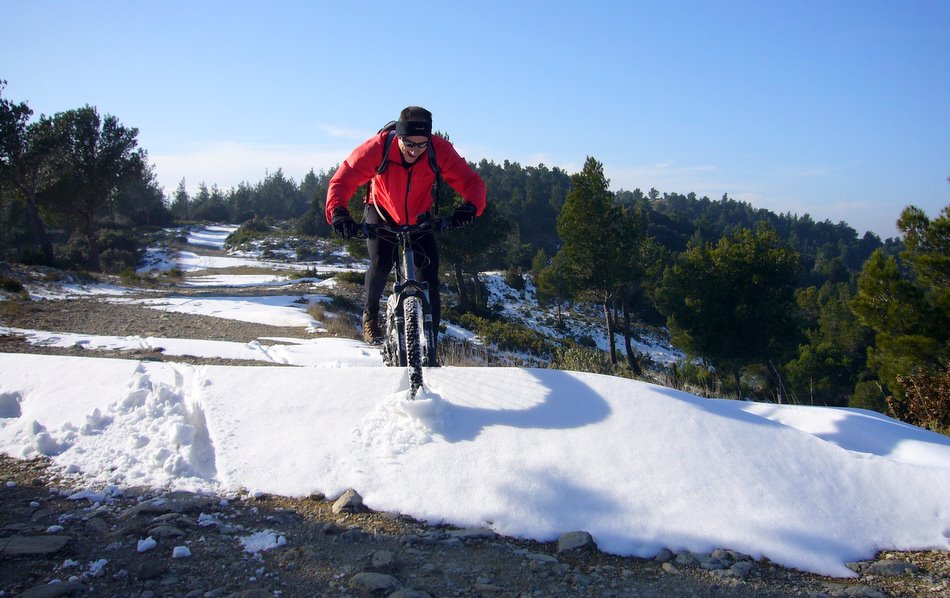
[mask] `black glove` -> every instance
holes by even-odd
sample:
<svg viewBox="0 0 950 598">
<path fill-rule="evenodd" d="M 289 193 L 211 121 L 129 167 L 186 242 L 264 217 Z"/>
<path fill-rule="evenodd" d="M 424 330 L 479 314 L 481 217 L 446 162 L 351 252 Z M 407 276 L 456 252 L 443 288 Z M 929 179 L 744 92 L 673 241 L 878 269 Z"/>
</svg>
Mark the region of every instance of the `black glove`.
<svg viewBox="0 0 950 598">
<path fill-rule="evenodd" d="M 461 227 L 472 223 L 475 220 L 477 208 L 471 203 L 466 201 L 454 211 L 451 217 L 451 223 L 453 227 Z"/>
<path fill-rule="evenodd" d="M 357 224 L 351 217 L 347 209 L 341 207 L 333 208 L 332 215 L 332 225 L 336 232 L 345 240 L 355 236 L 357 229 Z"/>
</svg>

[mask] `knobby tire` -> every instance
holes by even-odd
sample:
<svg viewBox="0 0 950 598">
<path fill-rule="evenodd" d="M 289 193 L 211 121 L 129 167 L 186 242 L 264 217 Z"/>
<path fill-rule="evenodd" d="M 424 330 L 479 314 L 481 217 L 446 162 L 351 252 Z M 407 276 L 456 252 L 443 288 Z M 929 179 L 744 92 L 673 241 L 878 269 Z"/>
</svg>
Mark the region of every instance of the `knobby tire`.
<svg viewBox="0 0 950 598">
<path fill-rule="evenodd" d="M 422 370 L 423 360 L 422 305 L 417 297 L 409 297 L 404 300 L 405 334 L 405 346 L 410 385 L 409 390 L 409 399 L 414 398 L 416 393 L 423 383 L 423 374 Z"/>
</svg>

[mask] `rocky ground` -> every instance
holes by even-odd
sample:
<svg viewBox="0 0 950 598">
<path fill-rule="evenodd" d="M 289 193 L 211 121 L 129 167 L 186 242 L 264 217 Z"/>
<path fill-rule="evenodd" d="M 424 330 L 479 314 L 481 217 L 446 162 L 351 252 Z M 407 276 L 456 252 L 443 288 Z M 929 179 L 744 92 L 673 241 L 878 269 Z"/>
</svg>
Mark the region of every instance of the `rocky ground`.
<svg viewBox="0 0 950 598">
<path fill-rule="evenodd" d="M 59 471 L 46 462 L 0 457 L 0 596 L 301 596 L 950 596 L 950 553 L 885 551 L 870 561 L 851 565 L 857 576 L 838 580 L 790 570 L 722 548 L 710 554 L 664 552 L 654 559 L 625 558 L 601 553 L 584 533 L 566 534 L 557 542 L 539 543 L 498 536 L 486 529 L 460 530 L 423 524 L 396 514 L 364 510 L 357 496 L 294 499 L 272 496 L 199 496 L 140 488 L 91 488 L 75 475 Z M 174 314 L 128 305 L 107 305 L 93 298 L 35 302 L 12 298 L 0 303 L 0 326 L 70 332 L 250 341 L 261 336 L 301 336 L 303 332 L 207 317 Z M 10 335 L 0 337 L 0 352 L 34 352 L 91 356 L 89 350 L 36 347 Z M 170 359 L 160 354 L 95 353 L 96 358 Z M 235 363 L 227 360 L 175 359 L 195 363 Z"/>
</svg>

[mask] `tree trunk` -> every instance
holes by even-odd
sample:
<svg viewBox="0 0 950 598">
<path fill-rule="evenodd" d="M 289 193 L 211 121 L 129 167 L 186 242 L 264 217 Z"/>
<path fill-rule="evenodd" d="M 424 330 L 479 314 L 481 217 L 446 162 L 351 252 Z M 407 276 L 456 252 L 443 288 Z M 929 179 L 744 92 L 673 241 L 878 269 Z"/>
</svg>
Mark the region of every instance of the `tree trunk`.
<svg viewBox="0 0 950 598">
<path fill-rule="evenodd" d="M 52 245 L 34 199 L 32 196 L 27 196 L 25 203 L 31 223 L 47 264 L 46 265 L 52 266 L 55 260 Z"/>
<path fill-rule="evenodd" d="M 609 346 L 609 354 L 611 362 L 614 366 L 617 362 L 616 351 L 616 346 L 613 331 L 612 318 L 611 318 L 609 297 L 605 297 L 603 303 L 605 321 L 605 325 Z"/>
<path fill-rule="evenodd" d="M 454 269 L 458 295 L 459 295 L 459 311 L 463 313 L 469 310 L 469 300 L 462 270 L 461 265 L 457 263 L 454 265 Z"/>
<path fill-rule="evenodd" d="M 772 360 L 768 360 L 768 364 L 774 374 L 776 378 L 779 392 L 779 397 L 778 404 L 787 404 L 787 390 L 785 386 L 781 375 L 777 368 L 773 363 Z"/>
<path fill-rule="evenodd" d="M 487 295 L 483 296 L 481 287 L 479 284 L 477 273 L 473 273 L 472 276 L 473 291 L 471 294 L 475 308 L 478 308 L 480 305 L 487 306 Z"/>
<path fill-rule="evenodd" d="M 634 352 L 631 340 L 631 330 L 629 306 L 625 298 L 622 298 L 621 303 L 624 325 L 624 344 L 628 362 L 632 372 L 636 376 L 643 376 L 643 371 L 640 362 L 639 355 Z"/>
<path fill-rule="evenodd" d="M 99 249 L 94 221 L 94 217 L 91 212 L 81 214 L 83 220 L 82 227 L 87 240 L 89 252 L 88 259 L 88 268 L 94 272 L 101 272 L 101 266 L 99 256 Z"/>
<path fill-rule="evenodd" d="M 739 368 L 732 368 L 731 372 L 733 377 L 735 391 L 737 400 L 743 400 L 741 385 L 741 376 Z"/>
</svg>

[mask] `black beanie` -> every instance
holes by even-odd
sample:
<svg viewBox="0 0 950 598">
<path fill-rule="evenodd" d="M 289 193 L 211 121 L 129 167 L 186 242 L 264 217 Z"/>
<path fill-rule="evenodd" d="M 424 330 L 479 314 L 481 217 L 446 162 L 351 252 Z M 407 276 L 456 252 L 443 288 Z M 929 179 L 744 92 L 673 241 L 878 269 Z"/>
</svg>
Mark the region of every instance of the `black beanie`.
<svg viewBox="0 0 950 598">
<path fill-rule="evenodd" d="M 397 136 L 420 136 L 431 137 L 431 123 L 420 121 L 406 121 L 401 120 L 397 121 L 395 131 Z"/>
</svg>

